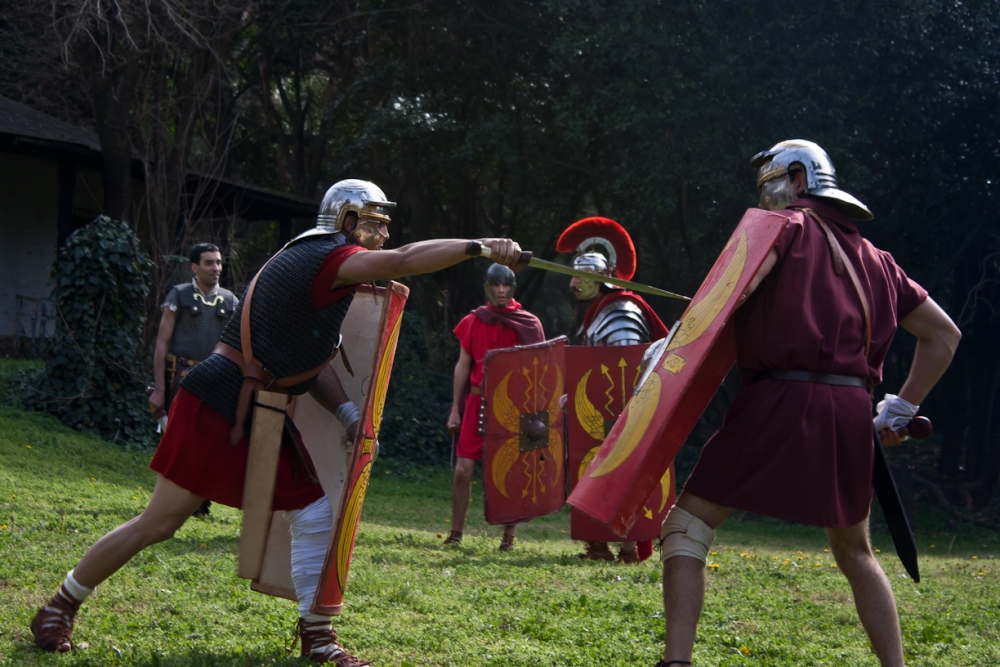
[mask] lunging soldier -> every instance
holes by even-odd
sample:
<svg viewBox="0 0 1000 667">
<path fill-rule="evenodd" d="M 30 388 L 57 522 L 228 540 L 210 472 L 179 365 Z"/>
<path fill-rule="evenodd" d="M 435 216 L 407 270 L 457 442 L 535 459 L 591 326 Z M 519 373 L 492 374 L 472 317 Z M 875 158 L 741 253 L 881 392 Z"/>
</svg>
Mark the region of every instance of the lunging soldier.
<svg viewBox="0 0 1000 667">
<path fill-rule="evenodd" d="M 574 222 L 558 237 L 556 249 L 560 252 L 574 252 L 573 267 L 596 274 L 594 279 L 573 277 L 569 284 L 575 299 L 588 305 L 583 321 L 576 334 L 577 344 L 589 346 L 623 346 L 647 343 L 663 338 L 670 332 L 646 301 L 636 293 L 602 282 L 600 275 L 630 280 L 636 271 L 637 257 L 631 237 L 619 223 L 608 218 L 591 217 Z M 617 558 L 621 563 L 637 563 L 652 554 L 652 541 L 623 542 Z M 581 558 L 610 561 L 616 559 L 606 542 L 587 541 Z"/>
<path fill-rule="evenodd" d="M 860 237 L 855 221 L 874 218 L 859 200 L 838 188 L 833 164 L 823 149 L 810 141 L 783 141 L 753 158 L 762 209 L 791 211 L 789 223 L 751 285 L 749 295 L 736 317 L 737 366 L 745 388 L 735 397 L 721 429 L 707 442 L 684 490 L 661 528 L 667 646 L 659 666 L 690 665 L 695 633 L 704 598 L 706 559 L 718 525 L 736 508 L 825 529 L 836 562 L 850 584 L 859 616 L 882 666 L 903 666 L 900 626 L 890 582 L 873 555 L 868 533 L 874 447 L 870 390 L 881 381 L 882 365 L 898 325 L 917 336 L 916 350 L 908 377 L 897 395 L 887 395 L 874 424 L 886 445 L 900 442 L 894 431 L 905 425 L 948 366 L 962 334 L 921 286 L 909 279 L 889 254 Z"/>
<path fill-rule="evenodd" d="M 162 312 L 154 354 L 154 388 L 149 398 L 150 409 L 165 429 L 170 404 L 180 387 L 180 382 L 195 365 L 210 356 L 239 300 L 233 293 L 219 286 L 219 279 L 222 269 L 222 260 L 219 248 L 212 243 L 198 243 L 190 251 L 191 269 L 194 275 L 190 283 L 177 284 L 169 291 L 161 305 Z M 194 515 L 208 515 L 210 502 L 206 500 Z"/>
<path fill-rule="evenodd" d="M 227 325 L 213 354 L 187 374 L 173 403 L 167 429 L 150 467 L 159 473 L 153 495 L 142 514 L 99 539 L 69 573 L 57 594 L 36 615 L 30 625 L 37 645 L 49 651 L 70 651 L 73 620 L 82 601 L 101 583 L 147 546 L 169 539 L 205 499 L 236 507 L 241 507 L 248 446 L 245 430 L 252 390 L 256 382 L 297 395 L 308 391 L 324 408 L 337 415 L 353 438 L 360 410 L 350 401 L 328 361 L 337 348 L 340 328 L 358 284 L 440 270 L 467 259 L 468 241 L 456 239 L 423 241 L 376 253 L 388 238 L 389 209 L 394 206 L 373 183 L 349 179 L 330 187 L 321 205 L 317 228 L 297 237 L 265 265 Z M 347 667 L 370 664 L 351 655 L 339 645 L 330 618 L 308 613 L 330 539 L 332 520 L 330 505 L 318 483 L 308 481 L 302 467 L 311 463 L 293 447 L 281 447 L 272 510 L 284 510 L 291 525 L 292 577 L 299 603 L 302 654 L 313 661 Z M 484 240 L 498 263 L 513 264 L 521 257 L 518 244 L 506 239 Z M 252 362 L 245 362 L 241 347 L 252 338 Z M 249 330 L 242 329 L 242 308 L 249 308 Z"/>
<path fill-rule="evenodd" d="M 452 492 L 452 520 L 450 533 L 443 544 L 456 544 L 461 543 L 465 520 L 471 496 L 471 484 L 476 462 L 481 460 L 484 440 L 481 430 L 480 411 L 482 404 L 483 361 L 489 350 L 539 343 L 545 340 L 543 328 L 537 317 L 523 309 L 515 299 L 516 277 L 509 267 L 493 263 L 486 272 L 484 286 L 487 303 L 466 315 L 453 330 L 461 345 L 459 358 L 454 370 L 453 401 L 447 422 L 448 431 L 457 437 L 455 448 L 456 463 Z M 499 549 L 503 551 L 513 550 L 516 524 L 505 525 Z"/>
</svg>

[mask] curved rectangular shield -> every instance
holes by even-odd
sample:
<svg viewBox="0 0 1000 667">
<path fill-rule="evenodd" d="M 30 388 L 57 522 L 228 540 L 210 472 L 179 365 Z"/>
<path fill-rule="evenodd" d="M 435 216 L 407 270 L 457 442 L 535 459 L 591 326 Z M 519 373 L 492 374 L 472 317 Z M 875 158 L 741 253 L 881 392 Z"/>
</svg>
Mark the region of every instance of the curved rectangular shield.
<svg viewBox="0 0 1000 667">
<path fill-rule="evenodd" d="M 484 426 L 483 471 L 486 521 L 495 526 L 527 521 L 535 517 L 559 511 L 566 502 L 563 431 L 564 418 L 558 402 L 564 391 L 564 351 L 567 341 L 565 335 L 539 344 L 490 351 L 485 357 L 483 382 Z"/>
<path fill-rule="evenodd" d="M 307 394 L 295 397 L 289 409 L 330 503 L 334 520 L 331 542 L 312 609 L 316 613 L 339 614 L 343 603 L 343 593 L 371 465 L 372 449 L 378 430 L 408 288 L 392 281 L 387 288 L 360 285 L 341 328 L 342 352 L 331 363 L 348 395 L 361 409 L 361 427 L 356 442 L 349 441 L 345 430 L 338 420 Z M 294 600 L 296 596 L 291 578 L 289 526 L 280 512 L 272 512 L 265 553 L 259 576 L 250 584 L 253 590 Z"/>
<path fill-rule="evenodd" d="M 569 346 L 565 347 L 567 400 L 566 406 L 568 463 L 567 474 L 571 493 L 594 459 L 603 441 L 624 408 L 640 378 L 639 364 L 649 344 L 624 346 Z M 659 537 L 661 523 L 675 500 L 672 465 L 644 504 L 634 524 L 624 539 L 632 541 L 651 540 Z M 573 540 L 608 542 L 622 539 L 605 526 L 572 507 L 571 512 L 570 535 Z"/>
<path fill-rule="evenodd" d="M 611 529 L 617 536 L 625 536 L 636 521 L 644 505 L 735 361 L 736 351 L 731 318 L 757 272 L 787 224 L 789 213 L 750 209 L 745 214 L 661 352 L 650 366 L 583 477 L 568 499 L 569 504 Z"/>
</svg>

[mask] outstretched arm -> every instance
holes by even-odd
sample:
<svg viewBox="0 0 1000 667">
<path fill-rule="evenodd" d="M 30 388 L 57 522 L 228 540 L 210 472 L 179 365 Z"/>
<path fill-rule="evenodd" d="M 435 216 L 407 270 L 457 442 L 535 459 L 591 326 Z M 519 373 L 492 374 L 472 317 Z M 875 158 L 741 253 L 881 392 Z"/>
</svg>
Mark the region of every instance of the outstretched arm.
<svg viewBox="0 0 1000 667">
<path fill-rule="evenodd" d="M 155 412 L 164 408 L 166 396 L 170 389 L 165 383 L 165 374 L 166 358 L 178 315 L 168 307 L 163 307 L 154 352 L 154 390 L 149 399 L 151 409 Z"/>
<path fill-rule="evenodd" d="M 442 239 L 417 242 L 395 249 L 356 253 L 345 259 L 338 270 L 337 277 L 331 289 L 335 289 L 344 286 L 434 272 L 454 265 L 470 257 L 465 252 L 469 241 L 461 239 Z M 482 243 L 493 251 L 493 262 L 511 266 L 519 260 L 521 252 L 519 245 L 508 239 L 481 239 Z"/>
<path fill-rule="evenodd" d="M 461 426 L 461 406 L 463 405 L 473 362 L 472 356 L 462 347 L 459 359 L 454 368 L 453 389 L 453 401 L 447 422 L 447 428 L 450 434 L 456 434 Z"/>
</svg>

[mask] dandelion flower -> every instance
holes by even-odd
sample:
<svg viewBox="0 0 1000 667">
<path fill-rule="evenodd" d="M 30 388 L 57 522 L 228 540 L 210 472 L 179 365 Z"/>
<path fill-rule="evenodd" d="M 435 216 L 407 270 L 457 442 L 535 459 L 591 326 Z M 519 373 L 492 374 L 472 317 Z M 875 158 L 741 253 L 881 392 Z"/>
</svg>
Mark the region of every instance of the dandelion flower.
<svg viewBox="0 0 1000 667">
<path fill-rule="evenodd" d="M 837 569 L 837 565 L 835 564 L 830 564 L 830 568 L 833 569 Z"/>
<path fill-rule="evenodd" d="M 716 563 L 709 563 L 707 567 L 712 569 L 716 569 L 716 571 L 719 567 L 720 566 Z"/>
<path fill-rule="evenodd" d="M 31 449 L 31 446 L 29 445 L 26 446 L 27 449 Z"/>
<path fill-rule="evenodd" d="M 745 656 L 749 654 L 749 648 L 744 645 L 745 646 L 741 646 L 740 650 L 741 654 Z"/>
<path fill-rule="evenodd" d="M 1 524 L 3 525 L 0 525 L 0 530 L 5 530 L 9 527 L 5 524 Z"/>
<path fill-rule="evenodd" d="M 873 551 L 875 551 L 875 553 L 881 553 L 880 549 L 877 548 Z"/>
</svg>

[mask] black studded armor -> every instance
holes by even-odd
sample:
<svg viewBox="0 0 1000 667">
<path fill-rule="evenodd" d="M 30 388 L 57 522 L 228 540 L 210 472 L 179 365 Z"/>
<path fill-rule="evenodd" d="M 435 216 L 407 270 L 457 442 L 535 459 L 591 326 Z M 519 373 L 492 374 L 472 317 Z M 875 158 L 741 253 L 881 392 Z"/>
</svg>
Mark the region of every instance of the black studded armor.
<svg viewBox="0 0 1000 667">
<path fill-rule="evenodd" d="M 274 378 L 288 377 L 314 369 L 332 353 L 339 340 L 340 327 L 353 299 L 353 292 L 336 302 L 322 308 L 314 308 L 311 297 L 311 286 L 323 259 L 343 243 L 332 240 L 330 236 L 314 236 L 305 238 L 281 251 L 262 272 L 257 281 L 253 296 L 250 317 L 251 338 L 254 356 Z M 243 378 L 238 366 L 217 353 L 196 366 L 184 379 L 181 385 L 217 411 L 233 425 L 236 420 L 237 403 Z M 245 300 L 245 294 L 223 332 L 220 341 L 241 351 L 241 318 Z M 312 385 L 315 379 L 285 388 L 292 395 L 304 394 Z"/>
</svg>

